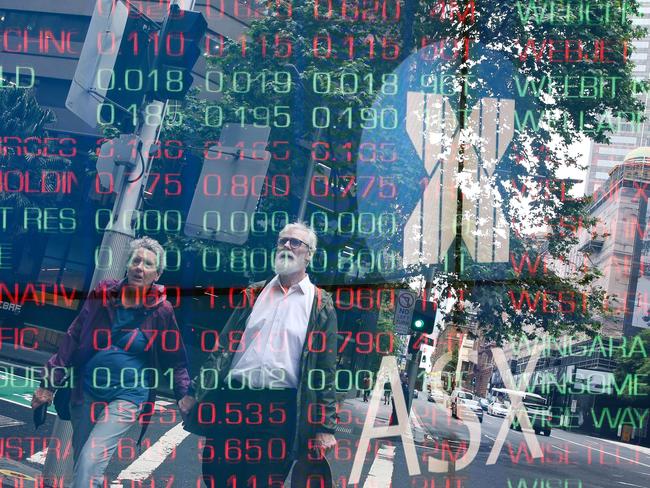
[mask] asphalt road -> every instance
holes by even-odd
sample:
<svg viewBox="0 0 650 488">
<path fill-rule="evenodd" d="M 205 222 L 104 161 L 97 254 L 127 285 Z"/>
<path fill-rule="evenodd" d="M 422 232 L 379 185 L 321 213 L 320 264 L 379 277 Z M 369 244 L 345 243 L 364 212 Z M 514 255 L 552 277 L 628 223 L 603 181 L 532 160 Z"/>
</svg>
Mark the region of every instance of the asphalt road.
<svg viewBox="0 0 650 488">
<path fill-rule="evenodd" d="M 480 428 L 480 445 L 473 460 L 464 469 L 457 469 L 468 449 L 469 431 L 465 423 L 450 418 L 449 411 L 436 404 L 427 402 L 423 395 L 414 401 L 412 426 L 419 474 L 410 475 L 400 437 L 372 440 L 364 460 L 359 484 L 353 485 L 348 483 L 369 403 L 364 403 L 359 399 L 348 399 L 340 406 L 339 447 L 330 455 L 334 476 L 340 487 L 386 488 L 390 487 L 437 488 L 483 487 L 488 488 L 605 488 L 650 487 L 650 450 L 638 451 L 633 448 L 575 433 L 555 429 L 550 437 L 536 436 L 544 454 L 542 458 L 534 459 L 522 433 L 510 429 L 494 464 L 486 464 L 503 420 L 485 415 Z M 107 473 L 110 488 L 199 487 L 200 465 L 199 458 L 201 438 L 184 432 L 174 404 L 161 398 L 160 410 L 148 430 L 144 445 L 148 450 L 141 453 L 134 447 L 138 432 L 133 430 L 110 464 Z M 17 392 L 14 399 L 9 389 L 3 388 L 0 400 L 0 474 L 4 487 L 15 486 L 32 487 L 43 466 L 44 450 L 52 431 L 54 416 L 49 414 L 46 424 L 35 431 L 24 391 Z M 451 461 L 443 473 L 428 472 L 428 458 Z M 391 406 L 380 405 L 376 426 L 387 425 Z M 60 446 L 59 457 L 63 460 L 71 455 L 66 446 Z"/>
<path fill-rule="evenodd" d="M 408 486 L 419 487 L 445 487 L 449 478 L 451 486 L 521 488 L 549 488 L 553 487 L 572 488 L 600 488 L 631 487 L 650 488 L 650 449 L 645 449 L 641 452 L 628 446 L 558 429 L 553 430 L 550 437 L 531 434 L 539 441 L 543 454 L 542 458 L 534 459 L 522 433 L 508 428 L 506 439 L 495 463 L 491 465 L 486 464 L 504 419 L 484 415 L 484 421 L 480 426 L 481 441 L 477 454 L 469 465 L 451 475 L 447 474 L 414 477 Z M 428 431 L 432 438 L 429 443 L 425 442 L 418 450 L 422 462 L 430 456 L 449 459 L 463 454 L 464 450 L 455 446 L 469 439 L 469 431 L 465 424 L 450 417 L 449 412 L 443 407 L 420 398 L 414 401 L 414 410 L 418 413 L 420 422 Z M 407 473 L 404 456 L 398 452 L 395 459 L 395 472 Z M 446 439 L 453 439 L 448 448 L 444 444 Z M 427 463 L 421 462 L 424 472 Z"/>
</svg>

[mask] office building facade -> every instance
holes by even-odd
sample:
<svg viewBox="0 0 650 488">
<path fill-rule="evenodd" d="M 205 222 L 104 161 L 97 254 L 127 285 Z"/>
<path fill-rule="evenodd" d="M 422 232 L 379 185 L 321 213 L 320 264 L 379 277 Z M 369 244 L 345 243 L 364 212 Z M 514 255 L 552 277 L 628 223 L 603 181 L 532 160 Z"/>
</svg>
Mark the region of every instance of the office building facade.
<svg viewBox="0 0 650 488">
<path fill-rule="evenodd" d="M 628 153 L 637 147 L 650 146 L 650 121 L 638 122 L 639 116 L 635 121 L 615 123 L 615 131 L 610 137 L 610 144 L 596 143 L 591 144 L 589 156 L 589 166 L 585 188 L 585 194 L 590 195 L 605 183 L 613 169 L 620 164 Z M 650 35 L 632 43 L 634 48 L 630 60 L 634 63 L 633 74 L 634 78 L 640 81 L 648 80 L 650 76 Z M 646 17 L 634 19 L 634 23 L 646 28 L 650 28 L 650 0 L 639 0 L 640 12 Z M 645 116 L 650 117 L 650 94 L 641 92 L 640 96 L 645 106 Z"/>
</svg>

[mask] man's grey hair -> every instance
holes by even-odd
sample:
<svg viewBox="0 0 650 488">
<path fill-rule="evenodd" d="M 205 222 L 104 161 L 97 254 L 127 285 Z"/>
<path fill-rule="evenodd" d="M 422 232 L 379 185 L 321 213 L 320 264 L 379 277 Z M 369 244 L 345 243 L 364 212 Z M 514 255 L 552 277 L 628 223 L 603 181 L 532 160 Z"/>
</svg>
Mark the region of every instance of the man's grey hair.
<svg viewBox="0 0 650 488">
<path fill-rule="evenodd" d="M 156 256 L 156 268 L 159 275 L 163 272 L 164 259 L 164 249 L 158 241 L 150 237 L 146 236 L 132 241 L 129 245 L 129 254 L 127 264 L 130 263 L 133 256 L 137 250 L 142 248 L 153 252 Z"/>
<path fill-rule="evenodd" d="M 313 254 L 317 248 L 317 237 L 316 233 L 313 228 L 309 226 L 306 223 L 299 221 L 287 224 L 286 224 L 279 234 L 281 234 L 292 229 L 296 229 L 308 232 L 307 244 L 309 245 L 310 254 L 314 255 Z"/>
</svg>

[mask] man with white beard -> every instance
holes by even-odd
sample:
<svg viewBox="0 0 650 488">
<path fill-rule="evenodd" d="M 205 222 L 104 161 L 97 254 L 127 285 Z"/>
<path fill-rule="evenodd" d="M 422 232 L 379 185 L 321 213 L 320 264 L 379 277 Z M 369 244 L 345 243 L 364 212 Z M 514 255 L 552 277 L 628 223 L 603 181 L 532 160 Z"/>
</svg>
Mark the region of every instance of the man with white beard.
<svg viewBox="0 0 650 488">
<path fill-rule="evenodd" d="M 207 487 L 235 486 L 282 487 L 293 461 L 299 458 L 316 459 L 337 444 L 334 437 L 336 408 L 335 385 L 337 340 L 337 321 L 331 294 L 312 285 L 306 271 L 316 249 L 317 239 L 315 232 L 302 223 L 292 223 L 285 226 L 279 234 L 274 267 L 276 274 L 272 279 L 252 285 L 244 291 L 243 306 L 235 310 L 220 334 L 218 348 L 203 365 L 200 374 L 194 381 L 197 402 L 186 422 L 186 430 L 206 436 L 203 454 L 203 480 Z"/>
</svg>

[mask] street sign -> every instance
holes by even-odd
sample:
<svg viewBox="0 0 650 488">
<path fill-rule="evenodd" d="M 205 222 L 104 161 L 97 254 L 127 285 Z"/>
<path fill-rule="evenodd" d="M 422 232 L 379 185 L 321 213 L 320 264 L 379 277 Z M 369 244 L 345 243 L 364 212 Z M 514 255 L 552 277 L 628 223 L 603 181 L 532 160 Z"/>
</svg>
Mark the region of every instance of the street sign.
<svg viewBox="0 0 650 488">
<path fill-rule="evenodd" d="M 121 45 L 123 35 L 126 29 L 129 14 L 127 6 L 123 3 L 112 0 L 97 0 L 86 37 L 65 104 L 68 109 L 79 117 L 91 127 L 97 127 L 99 123 L 99 115 L 104 105 L 104 100 L 111 85 L 111 80 L 118 57 L 118 51 L 116 47 Z"/>
<path fill-rule="evenodd" d="M 394 318 L 395 328 L 395 333 L 400 334 L 410 334 L 411 330 L 411 322 L 416 301 L 416 296 L 414 292 L 406 290 L 401 290 L 397 292 L 397 299 L 395 305 L 395 314 Z"/>
<path fill-rule="evenodd" d="M 261 196 L 267 192 L 268 180 L 267 173 L 271 158 L 270 152 L 256 148 L 261 144 L 265 148 L 270 132 L 270 128 L 258 128 L 248 125 L 244 126 L 225 124 L 221 132 L 219 146 L 211 146 L 205 156 L 201 172 L 184 228 L 184 234 L 191 237 L 240 245 L 247 241 L 252 226 L 249 220 L 256 209 Z"/>
</svg>

